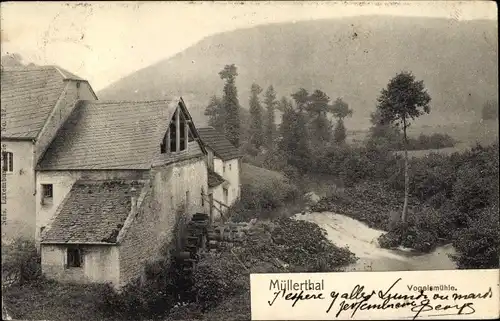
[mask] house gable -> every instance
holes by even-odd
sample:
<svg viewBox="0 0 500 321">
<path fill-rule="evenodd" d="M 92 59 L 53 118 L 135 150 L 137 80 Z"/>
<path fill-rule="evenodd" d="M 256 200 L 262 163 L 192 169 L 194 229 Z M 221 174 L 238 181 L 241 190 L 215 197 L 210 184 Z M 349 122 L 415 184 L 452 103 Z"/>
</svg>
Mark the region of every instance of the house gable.
<svg viewBox="0 0 500 321">
<path fill-rule="evenodd" d="M 162 129 L 160 134 L 161 138 L 159 142 L 157 151 L 155 153 L 155 161 L 153 166 L 166 162 L 168 163 L 181 160 L 192 157 L 204 155 L 207 153 L 204 145 L 202 144 L 201 139 L 192 119 L 182 99 L 181 99 L 178 104 L 176 109 L 172 112 L 172 116 Z"/>
<path fill-rule="evenodd" d="M 86 80 L 80 78 L 56 66 L 39 66 L 35 67 L 10 67 L 2 68 L 1 94 L 2 106 L 5 112 L 2 116 L 5 120 L 6 125 L 2 133 L 2 139 L 23 140 L 37 140 L 40 134 L 53 112 L 57 103 L 66 98 L 68 86 L 72 83 L 80 82 L 88 84 Z M 93 99 L 97 99 L 89 85 L 89 89 L 92 93 Z"/>
</svg>

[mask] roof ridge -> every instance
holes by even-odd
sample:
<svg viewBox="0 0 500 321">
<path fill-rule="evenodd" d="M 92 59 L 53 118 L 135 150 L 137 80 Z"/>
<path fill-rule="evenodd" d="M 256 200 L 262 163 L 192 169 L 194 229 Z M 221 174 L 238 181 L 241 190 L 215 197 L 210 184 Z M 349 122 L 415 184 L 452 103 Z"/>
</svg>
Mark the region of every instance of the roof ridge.
<svg viewBox="0 0 500 321">
<path fill-rule="evenodd" d="M 101 180 L 83 179 L 79 179 L 73 184 L 76 185 L 87 185 L 85 184 L 91 185 L 107 183 L 111 183 L 130 184 L 142 184 L 147 182 L 147 179 L 105 179 Z"/>
<path fill-rule="evenodd" d="M 42 66 L 2 66 L 2 70 L 13 71 L 30 71 L 37 70 L 52 69 L 55 67 L 50 65 L 49 65 L 46 65 Z"/>
<path fill-rule="evenodd" d="M 81 101 L 88 102 L 95 104 L 112 104 L 133 103 L 153 103 L 168 102 L 170 103 L 179 99 L 179 97 L 176 97 L 171 99 L 155 100 L 83 100 Z"/>
<path fill-rule="evenodd" d="M 31 66 L 27 65 L 25 66 L 2 66 L 2 71 L 11 71 L 26 72 L 33 71 L 48 70 L 52 70 L 56 71 L 60 74 L 63 79 L 68 80 L 72 80 L 87 81 L 87 80 L 76 75 L 65 69 L 64 68 L 57 65 L 43 65 L 41 66 L 37 65 Z"/>
</svg>

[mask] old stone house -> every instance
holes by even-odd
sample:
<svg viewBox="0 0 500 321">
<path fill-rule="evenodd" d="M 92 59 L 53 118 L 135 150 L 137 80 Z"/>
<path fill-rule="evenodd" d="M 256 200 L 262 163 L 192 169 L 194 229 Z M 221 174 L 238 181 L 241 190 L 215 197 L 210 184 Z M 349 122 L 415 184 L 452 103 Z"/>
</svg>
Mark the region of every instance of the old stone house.
<svg viewBox="0 0 500 321">
<path fill-rule="evenodd" d="M 42 230 L 40 246 L 43 272 L 47 277 L 70 282 L 109 282 L 119 287 L 141 274 L 145 263 L 158 257 L 162 246 L 172 241 L 174 228 L 179 218 L 189 219 L 190 214 L 207 211 L 209 206 L 202 196 L 208 189 L 208 174 L 205 148 L 182 99 L 176 100 L 138 102 L 116 101 L 80 101 L 47 149 L 37 168 L 37 198 L 38 228 Z"/>
<path fill-rule="evenodd" d="M 2 241 L 8 241 L 16 237 L 35 238 L 38 232 L 36 228 L 36 181 L 35 168 L 38 162 L 55 136 L 57 131 L 76 105 L 78 99 L 93 100 L 98 99 L 87 81 L 57 66 L 44 66 L 42 67 L 1 67 L 1 98 L 2 190 Z"/>
<path fill-rule="evenodd" d="M 207 163 L 209 174 L 209 179 L 208 183 L 209 187 L 208 193 L 210 200 L 214 205 L 211 209 L 212 215 L 215 217 L 226 212 L 228 207 L 232 205 L 239 199 L 241 191 L 240 173 L 241 171 L 241 156 L 237 148 L 231 144 L 224 134 L 219 132 L 212 127 L 199 128 L 201 140 L 205 144 L 207 152 Z"/>
</svg>

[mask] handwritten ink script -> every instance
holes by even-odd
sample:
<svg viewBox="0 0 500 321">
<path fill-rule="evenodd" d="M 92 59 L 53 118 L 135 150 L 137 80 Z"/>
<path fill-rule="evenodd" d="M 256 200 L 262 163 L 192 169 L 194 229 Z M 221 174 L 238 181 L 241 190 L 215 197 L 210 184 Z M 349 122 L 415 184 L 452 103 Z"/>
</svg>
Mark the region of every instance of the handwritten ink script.
<svg viewBox="0 0 500 321">
<path fill-rule="evenodd" d="M 420 285 L 414 284 L 419 278 L 395 277 L 387 278 L 390 274 L 386 273 L 383 280 L 360 282 L 364 278 L 359 278 L 358 282 L 346 287 L 349 278 L 340 278 L 338 283 L 331 283 L 328 277 L 320 278 L 317 272 L 313 278 L 297 281 L 292 278 L 279 280 L 269 278 L 267 285 L 265 308 L 269 311 L 280 308 L 280 313 L 285 312 L 288 316 L 283 316 L 284 320 L 310 318 L 309 311 L 314 311 L 314 318 L 321 319 L 361 319 L 369 317 L 377 318 L 382 315 L 395 316 L 412 319 L 445 317 L 469 318 L 484 317 L 485 306 L 488 311 L 499 311 L 498 307 L 491 309 L 487 308 L 494 302 L 498 302 L 498 287 L 490 286 L 496 282 L 476 284 L 471 283 L 460 286 L 451 280 L 442 284 Z M 252 312 L 254 303 L 252 296 Z M 275 310 L 274 316 L 279 313 Z M 494 275 L 496 270 L 491 270 Z M 374 274 L 378 272 L 366 272 Z"/>
</svg>

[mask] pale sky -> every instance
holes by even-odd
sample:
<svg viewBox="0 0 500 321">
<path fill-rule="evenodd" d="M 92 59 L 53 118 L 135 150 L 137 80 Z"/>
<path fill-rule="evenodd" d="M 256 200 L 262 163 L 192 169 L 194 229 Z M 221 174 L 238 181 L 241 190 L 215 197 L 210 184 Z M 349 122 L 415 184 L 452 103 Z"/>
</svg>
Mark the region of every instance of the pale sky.
<svg viewBox="0 0 500 321">
<path fill-rule="evenodd" d="M 186 2 L 93 2 L 86 3 L 42 2 L 1 2 L 1 54 L 19 53 L 26 63 L 32 62 L 41 65 L 53 64 L 58 65 L 88 80 L 96 91 L 133 72 L 177 53 L 204 38 L 215 33 L 270 23 L 331 18 L 358 15 L 385 15 L 443 17 L 461 20 L 480 19 L 497 19 L 496 3 L 492 1 L 446 1 L 426 2 L 422 1 L 400 2 L 391 1 L 371 2 L 344 1 L 340 2 L 269 2 L 199 2 L 194 4 Z"/>
</svg>

